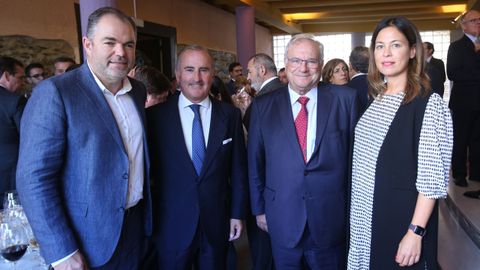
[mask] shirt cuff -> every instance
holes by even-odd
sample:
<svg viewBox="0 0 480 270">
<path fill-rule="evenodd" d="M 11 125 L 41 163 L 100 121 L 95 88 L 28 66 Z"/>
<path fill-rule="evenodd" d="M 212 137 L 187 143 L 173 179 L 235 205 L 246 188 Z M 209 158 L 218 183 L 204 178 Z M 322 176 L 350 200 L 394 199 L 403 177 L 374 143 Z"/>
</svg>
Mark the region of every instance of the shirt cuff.
<svg viewBox="0 0 480 270">
<path fill-rule="evenodd" d="M 65 257 L 52 263 L 51 264 L 52 267 L 54 267 L 65 261 L 71 257 L 76 253 L 78 252 L 78 249 L 76 250 L 72 253 Z"/>
</svg>

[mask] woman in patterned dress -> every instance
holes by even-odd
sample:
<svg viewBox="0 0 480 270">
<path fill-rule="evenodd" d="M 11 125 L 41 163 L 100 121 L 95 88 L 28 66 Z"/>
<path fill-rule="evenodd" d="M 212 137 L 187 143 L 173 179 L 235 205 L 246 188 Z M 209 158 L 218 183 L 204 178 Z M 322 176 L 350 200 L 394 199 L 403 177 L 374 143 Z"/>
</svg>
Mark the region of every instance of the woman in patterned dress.
<svg viewBox="0 0 480 270">
<path fill-rule="evenodd" d="M 404 17 L 390 17 L 382 20 L 377 26 L 373 34 L 370 49 L 370 66 L 368 75 L 370 90 L 374 100 L 363 115 L 356 126 L 352 170 L 352 191 L 350 219 L 350 247 L 348 259 L 348 269 L 354 270 L 369 269 L 373 270 L 410 269 L 438 269 L 436 257 L 438 217 L 437 199 L 446 197 L 453 139 L 451 118 L 448 109 L 439 95 L 432 92 L 424 67 L 424 55 L 421 38 L 415 26 Z"/>
</svg>

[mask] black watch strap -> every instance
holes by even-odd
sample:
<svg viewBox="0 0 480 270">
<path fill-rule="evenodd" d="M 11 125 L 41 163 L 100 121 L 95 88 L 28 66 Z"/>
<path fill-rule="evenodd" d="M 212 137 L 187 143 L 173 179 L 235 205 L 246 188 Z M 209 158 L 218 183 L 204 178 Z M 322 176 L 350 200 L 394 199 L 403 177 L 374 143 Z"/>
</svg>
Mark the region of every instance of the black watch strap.
<svg viewBox="0 0 480 270">
<path fill-rule="evenodd" d="M 426 234 L 426 229 L 420 226 L 416 225 L 410 224 L 408 228 L 414 232 L 416 234 L 422 237 Z"/>
</svg>

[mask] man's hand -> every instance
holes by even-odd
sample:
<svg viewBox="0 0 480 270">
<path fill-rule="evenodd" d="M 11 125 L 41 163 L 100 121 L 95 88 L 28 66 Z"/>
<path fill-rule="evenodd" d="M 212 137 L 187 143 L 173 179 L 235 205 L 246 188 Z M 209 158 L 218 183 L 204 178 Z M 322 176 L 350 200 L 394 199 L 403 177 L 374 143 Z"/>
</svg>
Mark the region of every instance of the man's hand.
<svg viewBox="0 0 480 270">
<path fill-rule="evenodd" d="M 261 214 L 263 215 L 257 215 L 256 218 L 256 222 L 258 227 L 262 230 L 266 232 L 268 232 L 268 228 L 265 214 Z"/>
<path fill-rule="evenodd" d="M 395 259 L 395 260 L 401 267 L 410 266 L 418 262 L 420 258 L 421 253 L 422 237 L 414 233 L 409 229 L 407 233 L 403 238 L 400 243 Z"/>
<path fill-rule="evenodd" d="M 55 270 L 87 270 L 89 269 L 85 259 L 84 258 L 82 254 L 78 251 L 77 252 L 67 259 L 54 267 Z"/>
<path fill-rule="evenodd" d="M 242 232 L 243 228 L 243 224 L 242 220 L 236 219 L 231 219 L 230 222 L 230 230 L 229 241 L 231 241 L 235 240 L 239 238 Z"/>
</svg>

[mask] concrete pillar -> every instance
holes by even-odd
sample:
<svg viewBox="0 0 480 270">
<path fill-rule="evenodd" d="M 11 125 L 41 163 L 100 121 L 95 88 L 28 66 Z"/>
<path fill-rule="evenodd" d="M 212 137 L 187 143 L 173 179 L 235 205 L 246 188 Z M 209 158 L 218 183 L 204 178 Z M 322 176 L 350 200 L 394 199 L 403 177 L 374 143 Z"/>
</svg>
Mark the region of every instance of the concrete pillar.
<svg viewBox="0 0 480 270">
<path fill-rule="evenodd" d="M 355 32 L 351 33 L 351 43 L 352 49 L 358 46 L 364 46 L 369 47 L 370 44 L 365 44 L 365 32 Z"/>
<path fill-rule="evenodd" d="M 247 6 L 240 6 L 235 8 L 236 18 L 236 38 L 237 56 L 237 60 L 243 67 L 245 71 L 246 69 L 249 58 L 256 53 L 255 42 L 255 12 L 253 7 Z"/>
<path fill-rule="evenodd" d="M 86 29 L 89 15 L 94 11 L 99 8 L 108 6 L 111 7 L 116 7 L 116 0 L 80 0 L 79 2 L 80 6 L 81 26 L 82 32 L 82 36 L 86 36 Z"/>
</svg>

